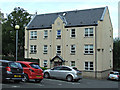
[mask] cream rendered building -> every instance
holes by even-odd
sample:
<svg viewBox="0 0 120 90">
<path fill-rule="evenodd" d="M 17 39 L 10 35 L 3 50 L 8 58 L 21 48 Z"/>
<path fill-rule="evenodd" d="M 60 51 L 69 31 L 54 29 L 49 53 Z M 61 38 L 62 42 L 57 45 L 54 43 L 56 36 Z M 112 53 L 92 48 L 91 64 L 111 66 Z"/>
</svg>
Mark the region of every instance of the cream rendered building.
<svg viewBox="0 0 120 90">
<path fill-rule="evenodd" d="M 26 30 L 25 31 L 25 58 L 35 58 L 40 59 L 40 66 L 43 67 L 51 68 L 55 66 L 60 65 L 74 66 L 78 68 L 79 70 L 83 71 L 83 76 L 87 77 L 104 78 L 108 75 L 109 71 L 111 71 L 113 67 L 113 30 L 112 26 L 108 9 L 108 7 L 104 7 L 100 8 L 96 8 L 83 10 L 79 10 L 62 12 L 46 14 L 36 15 L 35 16 L 27 26 Z"/>
</svg>

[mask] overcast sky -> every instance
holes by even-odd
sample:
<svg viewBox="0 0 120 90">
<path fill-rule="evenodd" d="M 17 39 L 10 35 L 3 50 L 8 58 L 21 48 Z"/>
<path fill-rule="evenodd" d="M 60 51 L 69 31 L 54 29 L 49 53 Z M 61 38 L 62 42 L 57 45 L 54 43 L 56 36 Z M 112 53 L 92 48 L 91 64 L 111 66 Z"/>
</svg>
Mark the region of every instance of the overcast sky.
<svg viewBox="0 0 120 90">
<path fill-rule="evenodd" d="M 75 9 L 79 10 L 91 8 L 95 8 L 108 6 L 109 10 L 112 23 L 113 27 L 113 34 L 114 38 L 118 36 L 118 4 L 119 0 L 25 0 L 27 1 L 23 0 L 0 0 L 0 8 L 2 12 L 3 14 L 4 12 L 4 15 L 11 13 L 15 7 L 19 7 L 23 8 L 29 12 L 30 14 L 34 14 L 37 11 L 38 14 L 50 13 L 57 12 L 68 11 L 73 10 L 77 10 Z"/>
</svg>

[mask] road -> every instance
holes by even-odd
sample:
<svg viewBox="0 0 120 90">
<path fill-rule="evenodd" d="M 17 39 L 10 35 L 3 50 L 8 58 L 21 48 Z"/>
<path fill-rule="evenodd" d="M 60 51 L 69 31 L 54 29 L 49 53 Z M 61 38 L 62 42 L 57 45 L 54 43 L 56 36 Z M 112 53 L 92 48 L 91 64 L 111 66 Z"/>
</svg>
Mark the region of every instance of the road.
<svg viewBox="0 0 120 90">
<path fill-rule="evenodd" d="M 2 86 L 3 90 L 5 89 L 3 88 L 118 88 L 118 81 L 104 80 L 89 79 L 83 79 L 77 82 L 68 82 L 63 80 L 49 79 L 42 79 L 44 80 L 40 82 L 42 83 L 34 83 L 33 81 L 27 82 L 13 83 L 14 82 L 6 83 L 2 84 Z"/>
</svg>

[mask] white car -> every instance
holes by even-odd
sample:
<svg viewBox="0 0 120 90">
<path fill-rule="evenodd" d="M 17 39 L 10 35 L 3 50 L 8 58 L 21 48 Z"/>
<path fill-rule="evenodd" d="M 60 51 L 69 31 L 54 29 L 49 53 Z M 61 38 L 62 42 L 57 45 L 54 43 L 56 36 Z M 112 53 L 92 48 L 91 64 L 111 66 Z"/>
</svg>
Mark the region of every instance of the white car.
<svg viewBox="0 0 120 90">
<path fill-rule="evenodd" d="M 51 78 L 52 77 L 60 79 L 64 79 L 68 81 L 77 81 L 81 79 L 82 79 L 82 72 L 78 70 L 77 69 L 76 67 L 62 66 L 57 66 L 51 69 L 45 70 L 44 73 L 44 77 L 47 78 Z"/>
<path fill-rule="evenodd" d="M 120 73 L 116 71 L 112 71 L 112 73 L 111 71 L 109 75 L 108 73 L 108 79 L 115 80 L 120 80 Z"/>
</svg>

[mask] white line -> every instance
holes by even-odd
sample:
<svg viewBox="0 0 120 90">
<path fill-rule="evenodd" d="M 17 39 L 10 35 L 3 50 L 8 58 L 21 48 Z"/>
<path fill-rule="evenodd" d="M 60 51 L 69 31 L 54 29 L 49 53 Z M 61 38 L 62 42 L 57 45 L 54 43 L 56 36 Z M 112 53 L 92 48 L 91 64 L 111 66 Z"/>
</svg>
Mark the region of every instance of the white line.
<svg viewBox="0 0 120 90">
<path fill-rule="evenodd" d="M 19 86 L 11 86 L 15 88 L 17 87 L 21 87 Z"/>
<path fill-rule="evenodd" d="M 63 84 L 59 84 L 57 85 L 61 85 Z"/>
</svg>

